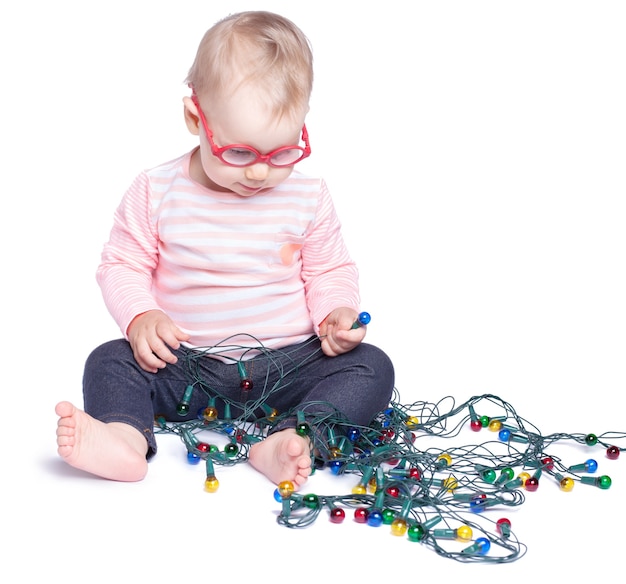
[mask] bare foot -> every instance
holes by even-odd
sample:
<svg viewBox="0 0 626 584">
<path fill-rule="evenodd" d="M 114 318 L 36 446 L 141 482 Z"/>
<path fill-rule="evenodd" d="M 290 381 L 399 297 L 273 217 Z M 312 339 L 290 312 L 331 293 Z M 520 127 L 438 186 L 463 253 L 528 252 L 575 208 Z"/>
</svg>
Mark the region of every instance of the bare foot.
<svg viewBox="0 0 626 584">
<path fill-rule="evenodd" d="M 59 455 L 71 466 L 104 478 L 120 481 L 138 481 L 143 479 L 147 472 L 147 443 L 140 431 L 125 423 L 104 423 L 95 419 L 69 402 L 65 401 L 57 404 L 55 410 L 59 418 L 57 428 L 57 443 Z"/>
<path fill-rule="evenodd" d="M 254 468 L 262 473 L 275 484 L 285 481 L 291 481 L 295 484 L 296 488 L 303 485 L 311 473 L 311 461 L 309 440 L 297 434 L 294 429 L 286 429 L 270 435 L 262 441 L 250 446 L 249 461 Z"/>
</svg>

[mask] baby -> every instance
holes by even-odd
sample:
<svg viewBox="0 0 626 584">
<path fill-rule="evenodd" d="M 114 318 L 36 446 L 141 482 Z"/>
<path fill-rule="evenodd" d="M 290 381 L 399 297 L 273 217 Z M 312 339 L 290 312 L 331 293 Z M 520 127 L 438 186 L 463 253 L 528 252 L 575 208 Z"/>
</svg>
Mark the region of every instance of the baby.
<svg viewBox="0 0 626 584">
<path fill-rule="evenodd" d="M 226 404 L 244 413 L 246 404 L 263 399 L 264 387 L 280 388 L 266 396 L 268 405 L 280 412 L 305 411 L 310 423 L 329 411 L 337 411 L 352 423 L 364 425 L 389 404 L 394 384 L 394 367 L 385 352 L 363 341 L 367 327 L 353 326 L 359 313 L 358 273 L 342 238 L 339 221 L 324 180 L 296 172 L 294 166 L 312 153 L 305 123 L 313 81 L 312 54 L 307 38 L 292 22 L 271 12 L 253 11 L 231 15 L 215 24 L 203 37 L 187 79 L 191 94 L 183 99 L 187 129 L 200 140 L 197 147 L 174 160 L 139 174 L 120 202 L 97 274 L 104 300 L 124 336 L 96 348 L 86 361 L 83 386 L 84 411 L 65 400 L 56 405 L 58 453 L 68 464 L 104 478 L 122 481 L 141 481 L 157 448 L 153 427 L 155 414 L 171 421 L 191 420 L 213 399 L 221 416 Z M 275 484 L 286 479 L 301 487 L 311 473 L 311 442 L 296 431 L 296 416 L 288 416 L 270 428 L 267 437 L 250 447 L 249 463 Z M 214 393 L 198 389 L 189 396 L 183 413 L 178 406 L 190 380 L 190 362 L 194 371 Z M 242 370 L 248 385 L 242 390 Z"/>
</svg>

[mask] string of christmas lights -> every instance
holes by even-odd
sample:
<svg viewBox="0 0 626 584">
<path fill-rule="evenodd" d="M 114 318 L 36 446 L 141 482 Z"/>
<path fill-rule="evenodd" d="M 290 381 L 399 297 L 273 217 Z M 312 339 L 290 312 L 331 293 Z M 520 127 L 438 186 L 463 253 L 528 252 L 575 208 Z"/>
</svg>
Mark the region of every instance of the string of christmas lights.
<svg viewBox="0 0 626 584">
<path fill-rule="evenodd" d="M 178 434 L 187 449 L 187 460 L 194 465 L 203 461 L 206 469 L 205 490 L 214 493 L 219 487 L 215 466 L 230 466 L 247 461 L 250 446 L 264 439 L 270 429 L 288 417 L 296 419 L 296 432 L 312 440 L 312 469 L 356 477 L 351 493 L 338 495 L 299 494 L 289 480 L 279 484 L 273 495 L 280 508 L 277 523 L 289 528 L 308 528 L 324 513 L 332 523 L 343 523 L 348 509 L 355 522 L 377 527 L 388 525 L 392 535 L 423 544 L 442 556 L 461 562 L 484 562 L 501 563 L 514 561 L 526 554 L 526 545 L 518 540 L 504 511 L 524 504 L 525 493 L 536 491 L 544 477 L 557 482 L 562 491 L 571 491 L 576 484 L 594 486 L 605 491 L 613 483 L 608 475 L 600 474 L 596 458 L 569 464 L 549 452 L 556 443 L 570 442 L 603 449 L 609 461 L 620 457 L 626 433 L 580 434 L 559 433 L 543 436 L 538 429 L 516 412 L 512 405 L 492 394 L 477 395 L 458 405 L 451 396 L 437 403 L 421 401 L 403 405 L 396 390 L 389 406 L 364 426 L 352 425 L 333 405 L 314 403 L 301 405 L 297 410 L 279 413 L 266 404 L 269 397 L 296 380 L 299 363 L 287 360 L 292 366 L 284 369 L 285 358 L 277 359 L 278 351 L 266 349 L 260 345 L 250 349 L 266 356 L 267 366 L 278 368 L 279 381 L 271 386 L 266 382 L 258 400 L 234 402 L 206 384 L 195 365 L 206 351 L 195 351 L 188 359 L 189 382 L 179 403 L 179 413 L 186 414 L 192 391 L 204 391 L 208 404 L 198 412 L 196 421 L 169 422 L 158 415 L 155 420 L 157 432 Z M 449 440 L 460 436 L 469 429 L 474 435 L 486 429 L 489 438 L 478 443 L 450 446 Z M 223 449 L 203 440 L 208 431 L 228 438 Z M 252 383 L 238 362 L 243 397 Z M 224 343 L 206 352 L 227 352 L 234 347 Z M 218 398 L 224 403 L 224 414 L 219 418 L 215 405 Z M 319 411 L 318 405 L 324 405 L 325 415 L 310 414 Z M 242 413 L 232 418 L 230 411 L 235 408 Z M 497 521 L 488 516 L 497 511 Z M 480 410 L 492 415 L 478 415 Z"/>
</svg>

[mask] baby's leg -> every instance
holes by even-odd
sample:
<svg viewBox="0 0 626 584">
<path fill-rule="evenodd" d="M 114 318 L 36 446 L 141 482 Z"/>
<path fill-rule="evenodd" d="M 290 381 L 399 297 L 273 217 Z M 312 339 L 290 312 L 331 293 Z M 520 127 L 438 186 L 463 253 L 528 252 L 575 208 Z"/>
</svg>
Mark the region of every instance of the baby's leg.
<svg viewBox="0 0 626 584">
<path fill-rule="evenodd" d="M 58 454 L 69 464 L 74 467 L 107 479 L 122 481 L 138 481 L 143 479 L 147 472 L 146 454 L 149 447 L 144 436 L 135 428 L 127 424 L 114 422 L 107 424 L 95 419 L 65 400 L 56 405 L 56 412 L 59 417 L 57 429 Z"/>
<path fill-rule="evenodd" d="M 263 440 L 251 446 L 249 456 L 249 461 L 253 467 L 262 473 L 275 484 L 285 481 L 291 481 L 295 484 L 296 488 L 303 485 L 311 473 L 311 464 L 310 443 L 308 439 L 296 433 L 295 429 L 289 428 L 273 433 Z"/>
</svg>

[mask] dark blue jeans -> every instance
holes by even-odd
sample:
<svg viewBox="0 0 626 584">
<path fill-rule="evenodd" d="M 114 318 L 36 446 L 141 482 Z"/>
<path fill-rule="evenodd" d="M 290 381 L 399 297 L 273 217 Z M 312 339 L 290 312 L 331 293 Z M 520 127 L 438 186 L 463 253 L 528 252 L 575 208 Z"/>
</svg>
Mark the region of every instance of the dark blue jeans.
<svg viewBox="0 0 626 584">
<path fill-rule="evenodd" d="M 174 351 L 179 361 L 155 373 L 144 372 L 135 360 L 129 343 L 123 339 L 108 342 L 95 349 L 86 361 L 83 383 L 85 412 L 104 422 L 124 422 L 136 428 L 145 435 L 149 445 L 148 458 L 156 453 L 157 446 L 153 428 L 155 415 L 174 422 L 194 419 L 213 400 L 219 416 L 223 416 L 225 400 L 229 402 L 232 418 L 252 414 L 250 405 L 265 403 L 279 413 L 298 411 L 300 405 L 308 416 L 324 415 L 336 410 L 351 424 L 367 425 L 376 414 L 388 407 L 394 387 L 394 371 L 392 363 L 385 353 L 373 345 L 362 343 L 350 352 L 331 358 L 322 353 L 319 339 L 313 337 L 306 342 L 274 351 L 266 351 L 240 364 L 224 362 L 196 351 L 185 348 Z M 194 390 L 189 397 L 189 412 L 181 416 L 176 408 L 189 385 L 194 385 Z M 269 432 L 273 432 L 297 425 L 295 416 L 282 418 Z M 252 388 L 245 391 L 240 388 L 243 375 L 252 381 Z"/>
</svg>

